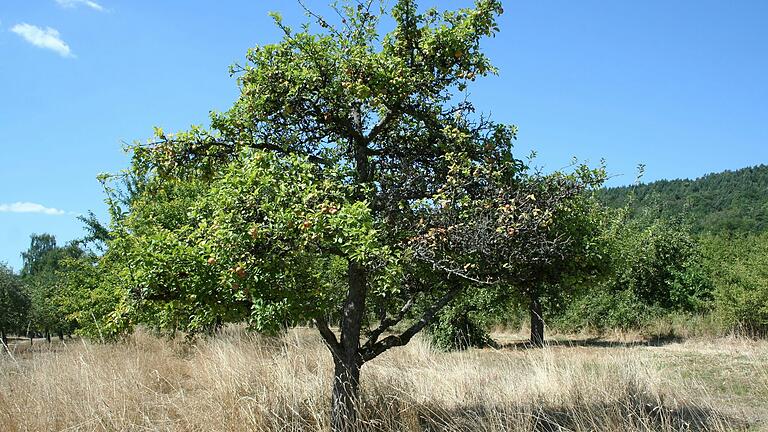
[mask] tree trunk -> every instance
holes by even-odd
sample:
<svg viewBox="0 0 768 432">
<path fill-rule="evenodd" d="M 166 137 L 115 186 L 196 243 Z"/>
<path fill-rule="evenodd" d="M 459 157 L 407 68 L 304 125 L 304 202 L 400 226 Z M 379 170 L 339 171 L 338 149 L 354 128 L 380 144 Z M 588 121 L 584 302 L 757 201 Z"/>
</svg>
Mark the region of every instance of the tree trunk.
<svg viewBox="0 0 768 432">
<path fill-rule="evenodd" d="M 2 345 L 7 348 L 8 346 L 8 340 L 7 335 L 4 330 L 0 330 L 0 338 L 2 341 Z"/>
<path fill-rule="evenodd" d="M 58 334 L 57 335 L 60 341 L 63 341 L 64 339 L 64 332 L 62 330 L 58 330 Z"/>
<path fill-rule="evenodd" d="M 348 269 L 348 277 L 349 291 L 342 310 L 341 329 L 341 338 L 338 351 L 334 353 L 334 380 L 332 396 L 332 413 L 331 424 L 333 432 L 347 432 L 353 430 L 357 420 L 357 408 L 359 393 L 359 387 L 360 369 L 363 363 L 360 351 L 360 336 L 364 315 L 366 291 L 367 290 L 366 271 L 356 263 L 350 261 Z"/>
<path fill-rule="evenodd" d="M 359 393 L 360 366 L 358 361 L 353 361 L 349 363 L 341 359 L 335 359 L 334 380 L 332 395 L 332 417 L 331 421 L 332 431 L 337 432 L 348 432 L 353 430 L 358 419 L 357 412 L 357 408 Z"/>
<path fill-rule="evenodd" d="M 537 294 L 532 294 L 530 305 L 530 341 L 533 346 L 538 347 L 544 347 L 544 324 L 542 307 L 540 299 Z"/>
<path fill-rule="evenodd" d="M 45 332 L 45 337 L 47 342 L 50 343 L 51 343 L 51 336 L 50 331 L 46 329 Z"/>
</svg>

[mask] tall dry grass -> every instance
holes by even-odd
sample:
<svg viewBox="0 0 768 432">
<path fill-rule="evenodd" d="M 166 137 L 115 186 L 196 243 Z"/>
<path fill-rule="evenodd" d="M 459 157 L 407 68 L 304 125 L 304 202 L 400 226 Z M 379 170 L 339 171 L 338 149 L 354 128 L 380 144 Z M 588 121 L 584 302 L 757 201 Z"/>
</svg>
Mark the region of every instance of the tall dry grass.
<svg viewBox="0 0 768 432">
<path fill-rule="evenodd" d="M 190 344 L 167 340 L 140 333 L 117 345 L 96 345 L 80 341 L 3 356 L 0 360 L 0 431 L 313 431 L 329 429 L 329 394 L 332 369 L 328 352 L 311 329 L 296 329 L 275 340 L 232 329 L 219 337 Z M 363 367 L 362 431 L 643 431 L 736 430 L 746 428 L 746 423 L 715 406 L 704 387 L 689 379 L 687 387 L 672 385 L 675 371 L 661 371 L 651 358 L 631 349 L 555 348 L 539 350 L 474 350 L 463 353 L 438 353 L 421 339 L 386 354 Z"/>
</svg>

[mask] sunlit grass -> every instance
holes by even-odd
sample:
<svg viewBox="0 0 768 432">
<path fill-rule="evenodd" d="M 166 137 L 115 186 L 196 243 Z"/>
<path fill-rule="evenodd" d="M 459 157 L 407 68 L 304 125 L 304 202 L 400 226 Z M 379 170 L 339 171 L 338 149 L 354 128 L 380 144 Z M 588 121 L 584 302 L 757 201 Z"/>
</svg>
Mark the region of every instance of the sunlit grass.
<svg viewBox="0 0 768 432">
<path fill-rule="evenodd" d="M 519 431 L 594 430 L 627 431 L 740 430 L 762 427 L 768 407 L 768 372 L 764 371 L 768 354 L 767 344 L 734 339 L 678 343 L 654 347 L 637 344 L 562 344 L 539 350 L 522 349 L 472 350 L 461 353 L 437 353 L 423 340 L 417 340 L 406 347 L 389 352 L 363 367 L 362 431 Z M 14 358 L 6 355 L 0 361 L 0 431 L 139 431 L 305 431 L 328 430 L 329 391 L 332 372 L 329 354 L 312 329 L 296 329 L 279 338 L 264 338 L 233 329 L 218 337 L 189 344 L 181 340 L 168 341 L 141 332 L 116 345 L 96 345 L 80 341 L 67 341 L 49 348 L 37 343 L 34 350 L 17 348 Z M 516 335 L 496 335 L 501 339 L 514 339 Z"/>
</svg>

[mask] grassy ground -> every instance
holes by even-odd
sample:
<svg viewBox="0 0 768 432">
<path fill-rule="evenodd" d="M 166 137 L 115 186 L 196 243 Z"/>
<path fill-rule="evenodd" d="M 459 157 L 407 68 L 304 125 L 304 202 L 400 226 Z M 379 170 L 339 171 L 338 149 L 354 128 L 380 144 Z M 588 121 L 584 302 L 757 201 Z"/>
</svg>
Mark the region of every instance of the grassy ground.
<svg viewBox="0 0 768 432">
<path fill-rule="evenodd" d="M 691 340 L 649 345 L 636 338 L 601 339 L 556 337 L 546 349 L 527 349 L 517 334 L 495 334 L 505 348 L 451 353 L 434 352 L 422 339 L 387 353 L 363 367 L 363 431 L 586 431 L 591 430 L 630 431 L 768 430 L 768 343 L 737 339 Z M 218 338 L 190 343 L 160 339 L 141 333 L 115 345 L 95 345 L 76 340 L 25 347 L 22 342 L 12 347 L 14 354 L 0 356 L 0 431 L 304 431 L 327 430 L 331 367 L 329 355 L 312 329 L 297 329 L 276 340 L 232 330 Z"/>
</svg>

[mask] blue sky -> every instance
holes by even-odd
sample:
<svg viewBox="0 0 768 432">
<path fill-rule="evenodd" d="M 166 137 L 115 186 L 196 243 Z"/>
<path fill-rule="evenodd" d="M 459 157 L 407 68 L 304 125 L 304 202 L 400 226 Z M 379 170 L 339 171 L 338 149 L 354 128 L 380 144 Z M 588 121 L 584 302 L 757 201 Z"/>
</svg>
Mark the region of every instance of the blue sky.
<svg viewBox="0 0 768 432">
<path fill-rule="evenodd" d="M 768 2 L 761 0 L 638 0 L 632 1 L 580 0 L 506 0 L 500 34 L 484 46 L 502 73 L 472 87 L 473 99 L 481 110 L 492 113 L 496 120 L 519 125 L 519 151 L 538 150 L 538 164 L 553 170 L 567 165 L 573 156 L 596 163 L 605 157 L 613 185 L 632 183 L 637 163 L 647 164 L 646 180 L 687 177 L 768 162 Z M 148 138 L 155 124 L 171 131 L 206 122 L 209 110 L 225 110 L 236 98 L 236 87 L 226 68 L 233 62 L 242 60 L 248 47 L 276 41 L 279 36 L 266 12 L 280 10 L 289 24 L 305 20 L 295 2 L 228 1 L 0 0 L 0 258 L 18 270 L 31 233 L 51 232 L 63 243 L 83 234 L 75 215 L 92 210 L 104 217 L 103 193 L 95 175 L 119 170 L 128 164 L 120 142 Z M 463 5 L 467 1 L 441 1 L 442 8 Z M 325 1 L 306 0 L 320 11 Z"/>
</svg>

